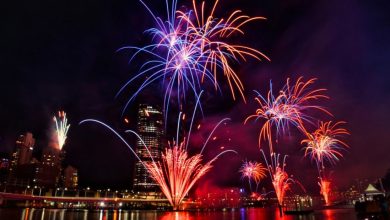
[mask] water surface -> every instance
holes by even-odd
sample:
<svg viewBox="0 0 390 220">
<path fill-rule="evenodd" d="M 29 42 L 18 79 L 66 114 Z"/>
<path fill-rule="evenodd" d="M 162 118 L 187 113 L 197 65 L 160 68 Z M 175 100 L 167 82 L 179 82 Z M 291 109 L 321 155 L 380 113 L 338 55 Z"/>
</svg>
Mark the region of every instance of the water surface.
<svg viewBox="0 0 390 220">
<path fill-rule="evenodd" d="M 315 211 L 314 213 L 306 215 L 285 215 L 280 218 L 278 210 L 269 208 L 245 208 L 226 211 L 210 211 L 194 212 L 182 211 L 178 212 L 156 211 L 138 211 L 116 210 L 78 210 L 52 209 L 40 209 L 28 208 L 24 209 L 16 208 L 4 208 L 0 210 L 0 220 L 11 220 L 15 219 L 19 220 L 196 220 L 250 220 L 254 219 L 259 220 L 325 220 L 352 220 L 357 219 L 354 209 L 331 209 Z"/>
</svg>

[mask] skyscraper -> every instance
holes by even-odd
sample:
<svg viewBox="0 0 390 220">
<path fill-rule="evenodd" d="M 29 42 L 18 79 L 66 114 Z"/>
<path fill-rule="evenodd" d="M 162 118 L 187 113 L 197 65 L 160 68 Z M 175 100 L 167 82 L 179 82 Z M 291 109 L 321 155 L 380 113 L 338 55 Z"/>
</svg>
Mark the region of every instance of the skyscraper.
<svg viewBox="0 0 390 220">
<path fill-rule="evenodd" d="M 35 139 L 33 137 L 33 133 L 27 132 L 24 134 L 19 136 L 16 141 L 16 148 L 12 155 L 9 167 L 9 171 L 8 184 L 16 186 L 23 186 L 28 185 L 32 181 L 33 177 L 33 171 L 36 164 L 32 160 L 32 155 L 35 143 Z"/>
<path fill-rule="evenodd" d="M 137 140 L 136 145 L 136 152 L 139 158 L 143 161 L 150 161 L 152 160 L 157 161 L 161 160 L 161 155 L 163 147 L 162 144 L 164 131 L 163 122 L 163 116 L 162 112 L 160 108 L 156 106 L 147 104 L 140 104 L 138 109 L 137 118 L 137 131 L 147 147 L 151 155 L 147 151 L 141 140 Z M 158 190 L 158 186 L 150 176 L 148 172 L 142 164 L 141 162 L 137 161 L 135 165 L 135 172 L 134 176 L 133 187 L 135 191 L 144 191 L 149 192 Z"/>
<path fill-rule="evenodd" d="M 5 158 L 0 158 L 0 185 L 7 180 L 9 169 L 10 163 L 9 159 Z"/>
<path fill-rule="evenodd" d="M 63 186 L 67 188 L 77 188 L 78 184 L 78 173 L 77 169 L 72 166 L 67 166 L 63 171 L 63 177 L 62 175 L 63 181 Z"/>
<path fill-rule="evenodd" d="M 29 164 L 32 158 L 32 154 L 35 143 L 35 139 L 33 137 L 32 133 L 28 132 L 26 134 L 20 135 L 16 142 L 16 146 L 17 148 L 15 158 L 14 157 L 17 166 L 18 165 Z"/>
<path fill-rule="evenodd" d="M 38 185 L 38 186 L 42 186 L 51 188 L 56 187 L 59 181 L 61 170 L 62 155 L 60 150 L 55 148 L 49 147 L 48 147 L 43 150 L 42 155 L 41 163 L 40 163 L 35 172 L 35 176 L 34 183 Z"/>
</svg>

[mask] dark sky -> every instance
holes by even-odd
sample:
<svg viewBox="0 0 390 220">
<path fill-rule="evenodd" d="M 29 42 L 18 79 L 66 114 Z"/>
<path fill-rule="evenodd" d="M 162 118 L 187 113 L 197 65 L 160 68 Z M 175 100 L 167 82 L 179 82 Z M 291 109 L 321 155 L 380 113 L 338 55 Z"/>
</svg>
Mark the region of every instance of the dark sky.
<svg viewBox="0 0 390 220">
<path fill-rule="evenodd" d="M 67 111 L 71 126 L 68 142 L 65 147 L 67 151 L 67 162 L 79 168 L 81 185 L 124 187 L 130 186 L 133 156 L 123 145 L 104 129 L 94 126 L 77 124 L 84 118 L 93 118 L 103 120 L 119 130 L 125 129 L 121 112 L 126 95 L 115 100 L 115 94 L 139 66 L 127 63 L 129 54 L 114 52 L 120 47 L 127 45 L 143 46 L 147 41 L 143 31 L 153 25 L 153 20 L 138 1 L 108 1 L 62 0 L 56 1 L 17 1 L 4 6 L 1 14 L 0 57 L 1 76 L 0 85 L 0 152 L 9 153 L 14 146 L 15 138 L 22 132 L 31 131 L 38 140 L 37 152 L 47 145 L 53 114 L 60 109 Z M 209 126 L 224 117 L 231 117 L 233 121 L 219 132 L 228 132 L 232 140 L 228 143 L 239 152 L 240 156 L 226 155 L 217 163 L 214 170 L 204 179 L 220 186 L 241 184 L 237 171 L 243 159 L 260 159 L 260 154 L 256 146 L 259 125 L 242 126 L 243 119 L 255 109 L 252 90 L 256 89 L 264 93 L 268 88 L 268 83 L 271 78 L 275 88 L 280 88 L 287 77 L 297 78 L 302 75 L 307 79 L 313 77 L 319 78 L 315 86 L 327 88 L 331 99 L 323 104 L 334 113 L 335 119 L 324 116 L 323 120 L 345 120 L 352 135 L 346 139 L 351 148 L 345 154 L 345 158 L 333 168 L 335 181 L 341 187 L 346 186 L 358 178 L 375 178 L 383 175 L 390 166 L 390 140 L 388 133 L 390 102 L 390 43 L 390 2 L 383 0 L 364 1 L 344 0 L 305 1 L 301 0 L 267 1 L 255 0 L 222 0 L 216 14 L 222 16 L 238 7 L 251 16 L 258 15 L 268 17 L 267 21 L 255 22 L 245 27 L 246 35 L 241 42 L 263 51 L 272 59 L 271 63 L 250 61 L 236 67 L 245 85 L 248 103 L 244 104 L 241 100 L 232 101 L 228 93 L 223 97 L 218 94 L 208 97 L 204 121 Z M 289 137 L 286 146 L 281 147 L 281 152 L 290 154 L 288 170 L 308 186 L 315 186 L 315 171 L 307 160 L 303 160 L 299 137 Z M 164 17 L 163 0 L 145 0 L 155 10 Z M 147 91 L 142 95 L 150 98 L 158 95 L 153 91 Z M 217 151 L 211 147 L 206 156 L 210 156 Z M 136 105 L 130 105 L 129 118 Z M 225 166 L 225 160 L 231 161 L 231 167 Z M 189 1 L 179 1 L 179 4 L 189 5 Z M 201 134 L 194 134 L 196 143 Z"/>
</svg>

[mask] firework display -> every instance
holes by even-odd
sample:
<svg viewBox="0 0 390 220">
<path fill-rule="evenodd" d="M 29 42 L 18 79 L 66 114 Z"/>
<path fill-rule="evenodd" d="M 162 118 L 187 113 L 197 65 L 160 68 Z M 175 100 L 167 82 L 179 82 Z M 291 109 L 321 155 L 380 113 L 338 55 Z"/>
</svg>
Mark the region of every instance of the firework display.
<svg viewBox="0 0 390 220">
<path fill-rule="evenodd" d="M 130 102 L 146 87 L 155 82 L 161 82 L 164 89 L 164 108 L 167 115 L 171 99 L 176 97 L 179 104 L 185 99 L 186 93 L 191 92 L 197 99 L 201 90 L 207 89 L 203 82 L 207 81 L 217 90 L 219 91 L 220 71 L 227 81 L 234 100 L 236 97 L 236 90 L 244 98 L 243 91 L 244 87 L 239 77 L 231 65 L 232 62 L 245 61 L 249 56 L 260 60 L 263 58 L 269 61 L 269 58 L 259 51 L 250 47 L 237 44 L 229 44 L 229 38 L 236 34 L 245 34 L 241 27 L 250 21 L 266 19 L 262 17 L 251 17 L 242 14 L 240 10 L 236 10 L 230 14 L 227 18 L 215 18 L 215 10 L 219 1 L 216 0 L 211 10 L 207 16 L 204 2 L 198 7 L 195 0 L 193 2 L 193 9 L 189 10 L 184 9 L 176 10 L 177 1 L 173 1 L 170 5 L 166 2 L 167 10 L 167 20 L 156 16 L 146 4 L 142 2 L 156 22 L 156 27 L 146 30 L 152 36 L 153 42 L 149 45 L 142 47 L 126 46 L 118 50 L 129 49 L 136 51 L 130 59 L 131 62 L 138 54 L 146 54 L 151 57 L 147 62 L 143 63 L 138 73 L 134 76 L 117 92 L 120 93 L 130 84 L 137 79 L 145 79 L 141 84 L 133 95 L 129 99 L 124 109 L 126 109 Z"/>
<path fill-rule="evenodd" d="M 259 147 L 261 147 L 261 141 L 267 141 L 270 148 L 270 152 L 274 151 L 273 147 L 272 128 L 276 129 L 276 136 L 286 133 L 290 125 L 296 127 L 302 131 L 305 131 L 304 122 L 309 122 L 313 119 L 307 114 L 307 110 L 312 109 L 316 109 L 331 114 L 324 108 L 310 103 L 311 101 L 328 97 L 322 93 L 326 90 L 324 89 L 310 89 L 310 85 L 314 83 L 316 79 L 311 79 L 305 82 L 301 76 L 294 85 L 290 85 L 290 79 L 287 79 L 285 86 L 279 91 L 277 96 L 275 96 L 272 90 L 272 83 L 270 83 L 270 89 L 265 97 L 255 90 L 257 96 L 255 99 L 259 106 L 255 113 L 247 117 L 244 122 L 245 123 L 253 119 L 256 121 L 263 120 L 265 121 L 260 130 L 258 141 Z"/>
<path fill-rule="evenodd" d="M 175 145 L 166 149 L 162 156 L 162 162 L 146 162 L 145 165 L 151 176 L 159 185 L 163 193 L 168 199 L 174 210 L 178 209 L 182 201 L 194 184 L 212 168 L 212 163 L 221 155 L 228 152 L 235 152 L 230 150 L 224 151 L 202 166 L 202 154 L 197 154 L 193 156 L 189 156 L 187 151 L 184 148 L 183 141 L 179 146 Z"/>
<path fill-rule="evenodd" d="M 279 154 L 275 153 L 274 140 L 273 136 L 277 137 L 287 133 L 292 125 L 308 138 L 302 140 L 302 144 L 306 144 L 305 153 L 305 157 L 308 156 L 316 162 L 317 167 L 319 174 L 319 185 L 326 204 L 329 204 L 329 196 L 331 181 L 324 176 L 325 170 L 324 161 L 334 164 L 342 155 L 341 151 L 348 145 L 337 138 L 341 135 L 349 134 L 347 130 L 343 128 L 337 128 L 345 122 L 338 122 L 334 124 L 330 122 L 320 122 L 320 126 L 314 133 L 310 134 L 307 130 L 307 124 L 311 125 L 317 120 L 309 114 L 311 109 L 318 110 L 332 116 L 332 114 L 322 106 L 312 104 L 312 101 L 330 98 L 324 94 L 327 89 L 312 89 L 311 87 L 316 79 L 311 79 L 305 82 L 301 76 L 294 84 L 290 85 L 290 79 L 288 78 L 284 87 L 275 96 L 272 89 L 272 83 L 270 83 L 270 89 L 265 97 L 255 90 L 257 96 L 255 99 L 259 106 L 255 113 L 249 116 L 245 119 L 244 124 L 251 120 L 257 121 L 261 120 L 265 121 L 261 127 L 258 139 L 258 144 L 263 154 L 264 160 L 268 161 L 261 146 L 262 142 L 268 142 L 271 164 L 267 165 L 279 204 L 282 205 L 285 194 L 293 180 L 289 178 L 285 170 L 285 157 L 282 164 L 279 163 Z"/>
<path fill-rule="evenodd" d="M 165 1 L 166 18 L 159 17 L 144 1 L 140 1 L 156 24 L 145 31 L 152 39 L 144 47 L 130 46 L 121 47 L 118 51 L 130 50 L 131 54 L 129 62 L 135 63 L 139 58 L 148 57 L 141 64 L 137 73 L 130 78 L 120 89 L 117 96 L 128 90 L 132 92 L 123 109 L 123 113 L 145 88 L 158 84 L 162 89 L 162 100 L 163 110 L 160 115 L 166 120 L 160 124 L 169 123 L 169 109 L 173 107 L 179 114 L 176 130 L 176 136 L 161 152 L 161 160 L 155 160 L 141 136 L 131 130 L 125 131 L 135 135 L 146 150 L 150 160 L 142 160 L 122 136 L 109 126 L 97 120 L 89 119 L 82 121 L 99 123 L 113 132 L 127 146 L 158 185 L 174 210 L 180 209 L 181 205 L 198 180 L 211 170 L 215 161 L 223 154 L 231 152 L 238 153 L 233 150 L 223 150 L 226 146 L 218 146 L 222 151 L 210 160 L 204 161 L 204 150 L 210 140 L 217 142 L 223 139 L 214 134 L 215 130 L 229 119 L 225 118 L 219 121 L 207 136 L 198 153 L 189 152 L 193 123 L 197 123 L 195 116 L 197 109 L 203 111 L 200 99 L 204 91 L 222 92 L 223 88 L 227 88 L 233 100 L 240 96 L 246 104 L 244 92 L 245 87 L 234 67 L 241 62 L 246 62 L 249 57 L 261 61 L 270 59 L 257 49 L 237 43 L 232 37 L 244 35 L 243 27 L 249 22 L 266 19 L 262 17 L 251 17 L 236 9 L 221 18 L 217 17 L 219 0 L 215 0 L 212 4 L 193 0 L 190 7 L 178 7 L 177 1 Z M 286 194 L 292 188 L 292 184 L 299 183 L 286 169 L 286 161 L 287 155 L 283 154 L 279 138 L 292 135 L 292 129 L 305 138 L 300 143 L 305 145 L 304 156 L 315 162 L 318 170 L 320 191 L 326 204 L 330 204 L 330 196 L 332 181 L 325 174 L 327 164 L 334 165 L 343 155 L 342 151 L 349 146 L 338 138 L 349 134 L 347 130 L 339 127 L 345 122 L 320 122 L 318 115 L 333 116 L 327 109 L 317 102 L 329 99 L 324 88 L 315 88 L 316 77 L 305 80 L 301 76 L 294 81 L 288 78 L 278 91 L 274 91 L 272 82 L 270 82 L 269 89 L 265 94 L 255 91 L 257 108 L 254 112 L 245 118 L 244 124 L 250 122 L 261 123 L 258 133 L 258 147 L 266 164 L 254 161 L 244 161 L 239 171 L 242 178 L 248 180 L 250 190 L 252 193 L 252 181 L 256 183 L 256 192 L 261 180 L 269 176 L 281 211 Z M 59 119 L 54 118 L 57 127 L 58 141 L 61 149 L 65 142 L 68 129 L 65 113 L 60 114 Z M 196 100 L 191 120 L 186 119 L 186 115 L 181 113 L 189 106 L 185 106 L 187 98 Z M 188 133 L 184 136 L 180 125 L 190 121 Z M 317 122 L 319 126 L 314 132 L 310 132 Z M 196 127 L 197 133 L 201 126 L 200 122 Z M 145 116 L 150 117 L 147 110 Z M 269 147 L 264 149 L 263 144 Z M 125 118 L 127 125 L 129 120 Z"/>
<path fill-rule="evenodd" d="M 57 145 L 60 150 L 62 150 L 63 147 L 67 138 L 67 135 L 70 125 L 67 120 L 66 113 L 63 111 L 59 111 L 58 113 L 58 117 L 54 116 L 53 119 L 55 123 L 55 129 L 57 141 Z"/>
<path fill-rule="evenodd" d="M 309 156 L 312 161 L 315 161 L 317 168 L 319 176 L 319 181 L 320 191 L 324 198 L 326 204 L 328 205 L 330 202 L 329 196 L 331 183 L 330 179 L 325 177 L 325 164 L 326 162 L 333 165 L 343 156 L 342 151 L 349 146 L 338 138 L 344 135 L 348 135 L 350 133 L 344 128 L 339 127 L 346 122 L 337 122 L 333 124 L 329 121 L 330 122 L 320 122 L 318 129 L 311 133 L 306 133 L 307 138 L 301 141 L 301 143 L 306 145 L 305 150 L 305 156 Z"/>
<path fill-rule="evenodd" d="M 311 157 L 311 160 L 315 161 L 318 169 L 324 168 L 324 162 L 328 162 L 331 164 L 335 164 L 339 159 L 342 155 L 342 150 L 349 146 L 345 142 L 341 141 L 338 137 L 349 134 L 347 130 L 343 128 L 338 127 L 346 122 L 339 122 L 332 124 L 332 122 L 320 122 L 318 129 L 311 134 L 309 133 L 306 134 L 307 138 L 300 143 L 308 145 L 305 148 L 305 156 Z"/>
<path fill-rule="evenodd" d="M 56 0 L 44 5 L 34 1 L 19 2 L 7 1 L 3 30 L 3 75 L 0 142 L 0 219 L 86 219 L 115 220 L 138 219 L 183 220 L 320 219 L 337 220 L 367 218 L 390 219 L 390 174 L 387 126 L 390 122 L 390 76 L 386 73 L 390 52 L 386 40 L 390 31 L 390 13 L 384 13 L 390 4 L 390 0 L 370 5 L 363 1 L 158 0 L 112 1 L 93 1 L 64 3 Z"/>
<path fill-rule="evenodd" d="M 331 181 L 328 179 L 324 179 L 326 178 L 321 177 L 318 183 L 320 187 L 320 192 L 324 199 L 326 205 L 330 204 L 330 200 L 331 186 Z"/>
<path fill-rule="evenodd" d="M 183 142 L 178 146 L 174 146 L 166 149 L 162 156 L 162 162 L 146 162 L 145 165 L 151 176 L 159 185 L 162 191 L 167 198 L 174 209 L 177 209 L 193 185 L 206 173 L 211 169 L 212 165 L 211 166 L 212 161 L 211 161 L 202 166 L 202 155 L 199 154 L 189 157 L 187 152 L 183 148 Z"/>
<path fill-rule="evenodd" d="M 176 140 L 166 148 L 164 153 L 163 153 L 161 162 L 157 161 L 143 163 L 151 176 L 159 185 L 163 193 L 168 199 L 174 210 L 178 209 L 185 196 L 187 195 L 189 191 L 198 180 L 211 169 L 213 162 L 222 155 L 229 152 L 238 153 L 232 150 L 224 150 L 208 162 L 202 165 L 202 154 L 211 137 L 218 126 L 228 119 L 222 119 L 214 128 L 210 133 L 208 138 L 206 139 L 200 152 L 192 156 L 188 156 L 188 148 L 190 133 L 187 136 L 180 144 L 176 144 L 179 138 L 180 122 L 181 116 L 179 113 Z M 190 126 L 192 128 L 192 122 Z M 195 110 L 193 116 L 195 115 Z"/>
<path fill-rule="evenodd" d="M 214 162 L 222 155 L 229 152 L 238 153 L 233 150 L 225 150 L 221 152 L 205 164 L 202 164 L 202 153 L 208 143 L 209 137 L 204 143 L 201 152 L 192 156 L 189 156 L 187 148 L 188 146 L 190 134 L 179 144 L 174 140 L 163 152 L 161 161 L 155 161 L 152 155 L 142 139 L 137 133 L 131 130 L 125 132 L 134 134 L 143 144 L 151 160 L 152 161 L 142 161 L 131 147 L 120 134 L 119 134 L 111 127 L 104 123 L 94 119 L 86 119 L 79 123 L 90 122 L 94 122 L 104 126 L 114 133 L 131 151 L 147 170 L 152 178 L 154 179 L 172 206 L 174 210 L 178 209 L 184 198 L 188 193 L 196 182 L 212 168 L 212 163 Z M 176 140 L 179 139 L 179 135 L 181 115 L 179 113 Z M 228 119 L 222 119 L 213 129 L 209 136 L 210 137 L 218 126 Z M 193 114 L 195 116 L 195 110 Z"/>
<path fill-rule="evenodd" d="M 311 79 L 305 82 L 301 77 L 292 85 L 290 85 L 290 79 L 287 79 L 285 86 L 280 90 L 277 96 L 274 95 L 272 88 L 272 82 L 266 97 L 255 91 L 257 95 L 255 99 L 259 105 L 259 107 L 254 114 L 249 116 L 245 119 L 244 124 L 253 119 L 258 122 L 261 118 L 266 121 L 261 128 L 258 140 L 258 144 L 265 160 L 279 204 L 282 205 L 286 191 L 290 188 L 290 184 L 294 181 L 290 178 L 285 170 L 285 155 L 281 164 L 280 162 L 280 154 L 275 153 L 275 150 L 273 146 L 273 127 L 275 130 L 276 136 L 278 136 L 286 133 L 290 126 L 293 126 L 299 129 L 300 131 L 305 132 L 304 122 L 310 122 L 312 118 L 307 115 L 306 111 L 310 109 L 317 109 L 330 114 L 330 113 L 321 106 L 313 105 L 309 102 L 322 98 L 328 98 L 323 93 L 326 89 L 311 89 L 310 87 L 315 81 L 315 79 Z M 269 146 L 269 152 L 271 160 L 271 164 L 268 164 L 267 159 L 261 145 L 262 141 L 267 141 Z"/>
<path fill-rule="evenodd" d="M 292 178 L 289 178 L 288 174 L 285 170 L 286 165 L 286 161 L 287 155 L 283 156 L 282 162 L 281 160 L 281 156 L 280 154 L 272 153 L 270 156 L 270 163 L 269 163 L 265 154 L 263 150 L 261 150 L 263 156 L 266 163 L 271 180 L 272 184 L 274 188 L 277 199 L 279 204 L 282 205 L 284 200 L 285 195 L 288 190 L 290 190 L 290 185 L 295 182 Z"/>
<path fill-rule="evenodd" d="M 251 181 L 252 180 L 254 180 L 256 184 L 257 187 L 260 182 L 260 181 L 266 177 L 266 174 L 267 168 L 265 168 L 262 164 L 262 163 L 247 161 L 245 161 L 241 167 L 240 171 L 239 171 L 241 174 L 243 179 L 246 178 L 247 178 L 249 183 L 250 189 L 252 192 Z M 257 188 L 256 186 L 256 190 L 257 192 Z"/>
</svg>

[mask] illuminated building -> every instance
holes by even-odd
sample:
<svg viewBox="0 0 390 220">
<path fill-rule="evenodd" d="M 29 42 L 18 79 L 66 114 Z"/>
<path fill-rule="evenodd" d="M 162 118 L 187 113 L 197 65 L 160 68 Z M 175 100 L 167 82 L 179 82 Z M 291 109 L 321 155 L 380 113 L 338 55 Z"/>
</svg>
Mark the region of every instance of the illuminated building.
<svg viewBox="0 0 390 220">
<path fill-rule="evenodd" d="M 137 132 L 140 136 L 144 142 L 150 152 L 151 157 L 148 152 L 145 148 L 141 140 L 137 140 L 136 145 L 136 152 L 139 157 L 142 161 L 151 161 L 152 157 L 155 162 L 161 159 L 162 149 L 162 140 L 164 132 L 163 123 L 163 115 L 161 110 L 156 106 L 144 104 L 140 104 L 138 109 L 137 118 Z M 137 161 L 135 165 L 135 171 L 134 176 L 133 187 L 135 191 L 140 191 L 151 192 L 156 191 L 159 189 L 157 184 L 150 177 L 148 172 L 142 164 L 141 162 Z"/>
<path fill-rule="evenodd" d="M 0 158 L 0 184 L 6 181 L 6 180 L 8 176 L 9 169 L 10 163 L 9 159 L 5 158 Z"/>
<path fill-rule="evenodd" d="M 41 162 L 37 168 L 35 172 L 34 184 L 50 188 L 53 188 L 57 186 L 60 177 L 61 169 L 61 164 L 63 155 L 62 152 L 55 148 L 49 147 L 43 150 Z"/>
<path fill-rule="evenodd" d="M 28 132 L 26 134 L 20 135 L 16 141 L 16 150 L 12 155 L 11 166 L 11 170 L 16 167 L 24 164 L 28 164 L 31 162 L 33 149 L 35 144 L 35 140 L 33 137 L 32 133 Z"/>
<path fill-rule="evenodd" d="M 64 169 L 63 174 L 63 182 L 64 187 L 69 188 L 77 188 L 78 184 L 78 173 L 77 169 L 71 166 L 68 166 Z"/>
<path fill-rule="evenodd" d="M 33 171 L 36 164 L 32 159 L 32 155 L 35 143 L 35 139 L 33 137 L 33 133 L 27 132 L 24 134 L 19 136 L 16 141 L 16 150 L 12 153 L 12 157 L 9 166 L 9 171 L 8 184 L 16 186 L 26 186 L 30 183 L 33 178 Z"/>
<path fill-rule="evenodd" d="M 193 204 L 195 206 L 191 208 L 237 208 L 241 206 L 243 201 L 242 196 L 244 191 L 238 188 L 221 188 L 219 189 L 211 192 L 207 190 L 204 191 L 198 190 L 195 193 L 195 200 Z"/>
</svg>

